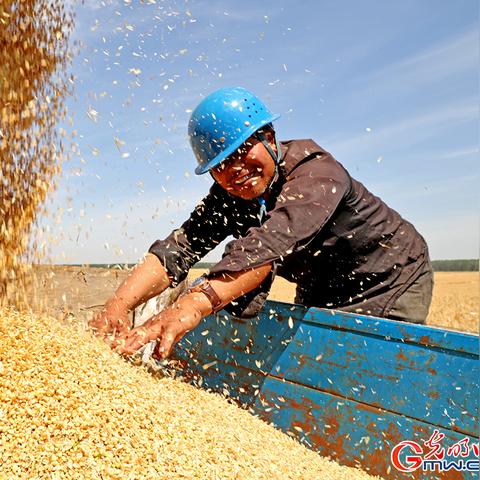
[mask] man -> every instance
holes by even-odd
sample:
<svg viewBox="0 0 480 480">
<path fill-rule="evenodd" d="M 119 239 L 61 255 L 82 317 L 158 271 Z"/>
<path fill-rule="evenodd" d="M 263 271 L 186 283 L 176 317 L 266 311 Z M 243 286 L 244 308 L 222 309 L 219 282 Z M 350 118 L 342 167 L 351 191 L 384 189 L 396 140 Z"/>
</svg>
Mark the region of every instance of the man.
<svg viewBox="0 0 480 480">
<path fill-rule="evenodd" d="M 433 277 L 425 241 L 411 225 L 350 176 L 343 166 L 312 140 L 277 141 L 272 123 L 279 116 L 272 114 L 258 97 L 243 88 L 224 88 L 213 93 L 202 101 L 193 112 L 189 124 L 190 142 L 198 162 L 197 174 L 210 173 L 215 181 L 209 193 L 180 228 L 174 231 L 164 240 L 157 240 L 90 326 L 99 334 L 116 336 L 113 346 L 122 354 L 131 354 L 152 340 L 158 340 L 157 355 L 164 358 L 186 332 L 196 327 L 203 317 L 224 307 L 236 315 L 253 316 L 261 309 L 275 273 L 297 284 L 296 302 L 308 306 L 315 306 L 421 323 L 425 322 L 431 299 Z M 172 305 L 150 319 L 140 327 L 130 329 L 128 313 L 142 303 L 183 280 L 192 266 L 230 234 L 236 238 L 227 245 L 223 259 L 213 267 L 207 276 L 201 277 Z"/>
</svg>

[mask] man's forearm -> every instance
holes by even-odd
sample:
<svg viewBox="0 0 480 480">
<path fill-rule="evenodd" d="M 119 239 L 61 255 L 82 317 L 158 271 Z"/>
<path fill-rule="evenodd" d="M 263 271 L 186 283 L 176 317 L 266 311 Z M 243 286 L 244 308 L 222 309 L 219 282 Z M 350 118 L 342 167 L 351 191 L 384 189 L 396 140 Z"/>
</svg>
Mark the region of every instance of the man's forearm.
<svg viewBox="0 0 480 480">
<path fill-rule="evenodd" d="M 271 263 L 263 266 L 243 271 L 219 275 L 209 280 L 210 284 L 221 301 L 223 306 L 228 304 L 235 299 L 245 294 L 258 287 L 265 279 L 271 270 Z M 195 292 L 186 295 L 180 298 L 178 309 L 188 304 L 192 304 L 200 312 L 202 317 L 208 315 L 212 311 L 210 302 L 204 294 Z"/>
<path fill-rule="evenodd" d="M 226 305 L 235 299 L 247 293 L 261 285 L 270 272 L 272 267 L 270 263 L 262 266 L 247 270 L 237 272 L 221 274 L 210 279 L 210 284 L 222 301 L 222 305 Z"/>
<path fill-rule="evenodd" d="M 163 358 L 169 355 L 174 345 L 189 331 L 197 327 L 201 319 L 212 312 L 212 306 L 208 297 L 201 291 L 193 291 L 182 296 L 172 305 L 153 317 L 143 325 L 124 333 L 113 345 L 120 354 L 130 355 L 137 351 L 144 345 L 153 340 L 159 340 L 156 349 L 156 355 Z M 271 271 L 271 264 L 231 274 L 219 275 L 209 282 L 215 290 L 223 305 L 259 286 Z"/>
<path fill-rule="evenodd" d="M 125 280 L 116 291 L 114 295 L 109 301 L 109 303 L 114 303 L 120 308 L 131 311 L 149 299 L 162 293 L 166 288 L 170 286 L 170 280 L 165 269 L 159 260 L 155 255 L 148 253 L 141 262 L 136 265 Z"/>
</svg>

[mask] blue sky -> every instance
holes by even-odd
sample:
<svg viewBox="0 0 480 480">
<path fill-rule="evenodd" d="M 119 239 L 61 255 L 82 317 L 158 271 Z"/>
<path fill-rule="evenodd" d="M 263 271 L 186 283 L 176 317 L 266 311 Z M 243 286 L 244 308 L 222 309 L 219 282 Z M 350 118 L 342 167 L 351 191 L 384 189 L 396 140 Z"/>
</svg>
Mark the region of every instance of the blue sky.
<svg viewBox="0 0 480 480">
<path fill-rule="evenodd" d="M 51 241 L 52 261 L 62 263 L 136 262 L 156 238 L 162 238 L 179 225 L 210 187 L 211 178 L 194 176 L 195 159 L 189 148 L 186 131 L 190 112 L 205 95 L 222 86 L 244 86 L 260 96 L 273 112 L 282 114 L 275 126 L 280 139 L 312 138 L 333 154 L 355 177 L 417 227 L 427 240 L 433 259 L 479 257 L 478 185 L 480 178 L 478 164 L 479 101 L 478 90 L 479 41 L 478 2 L 471 0 L 440 2 L 432 0 L 374 1 L 232 1 L 88 0 L 75 7 L 77 18 L 73 39 L 84 43 L 71 66 L 77 92 L 67 103 L 75 132 L 75 155 L 67 162 L 50 205 L 50 217 L 44 221 L 55 241 Z M 215 250 L 206 260 L 219 259 L 222 250 Z"/>
</svg>

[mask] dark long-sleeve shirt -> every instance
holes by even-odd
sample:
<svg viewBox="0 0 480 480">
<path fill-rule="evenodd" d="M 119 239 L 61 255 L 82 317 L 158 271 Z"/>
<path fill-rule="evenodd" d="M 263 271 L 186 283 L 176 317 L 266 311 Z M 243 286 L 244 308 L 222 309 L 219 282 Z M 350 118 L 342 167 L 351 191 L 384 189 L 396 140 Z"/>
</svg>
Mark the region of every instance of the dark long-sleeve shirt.
<svg viewBox="0 0 480 480">
<path fill-rule="evenodd" d="M 236 272 L 271 263 L 275 265 L 277 274 L 297 284 L 296 301 L 305 305 L 331 308 L 387 317 L 389 309 L 398 297 L 417 279 L 428 260 L 428 251 L 424 240 L 411 224 L 350 176 L 344 167 L 312 140 L 295 140 L 282 143 L 280 176 L 272 188 L 266 204 L 267 216 L 260 217 L 260 205 L 257 200 L 245 200 L 233 197 L 215 183 L 209 193 L 180 228 L 174 231 L 164 240 L 157 240 L 150 249 L 162 262 L 175 284 L 186 277 L 188 269 L 230 234 L 236 238 L 228 244 L 222 260 L 211 269 L 210 276 L 231 272 Z M 269 287 L 270 277 L 258 290 L 244 297 L 248 304 L 258 293 L 263 301 Z"/>
</svg>

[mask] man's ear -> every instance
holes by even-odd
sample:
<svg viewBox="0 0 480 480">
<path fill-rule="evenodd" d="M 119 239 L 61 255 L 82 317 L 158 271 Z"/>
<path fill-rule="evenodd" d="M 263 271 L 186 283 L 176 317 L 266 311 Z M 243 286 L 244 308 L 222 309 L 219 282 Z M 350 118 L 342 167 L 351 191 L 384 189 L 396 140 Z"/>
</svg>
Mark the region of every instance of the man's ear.
<svg viewBox="0 0 480 480">
<path fill-rule="evenodd" d="M 275 132 L 272 127 L 268 128 L 265 135 L 267 140 L 270 144 L 276 153 L 278 154 L 277 149 L 276 139 Z"/>
<path fill-rule="evenodd" d="M 266 125 L 262 130 L 264 135 L 266 139 L 275 149 L 276 151 L 276 141 L 275 132 L 271 125 Z"/>
</svg>

